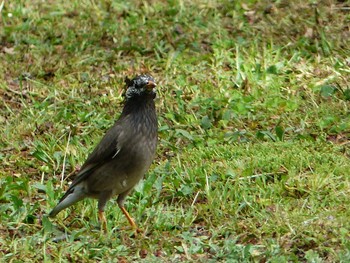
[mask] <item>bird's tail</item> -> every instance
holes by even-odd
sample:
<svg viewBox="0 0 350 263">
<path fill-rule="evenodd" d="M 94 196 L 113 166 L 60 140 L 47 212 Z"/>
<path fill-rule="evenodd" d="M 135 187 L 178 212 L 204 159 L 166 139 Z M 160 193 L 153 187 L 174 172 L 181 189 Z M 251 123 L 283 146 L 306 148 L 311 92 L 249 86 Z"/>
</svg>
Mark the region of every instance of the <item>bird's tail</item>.
<svg viewBox="0 0 350 263">
<path fill-rule="evenodd" d="M 69 189 L 65 195 L 64 195 L 60 201 L 53 209 L 49 214 L 49 217 L 55 217 L 59 212 L 68 207 L 85 198 L 86 196 L 86 194 L 83 187 L 81 185 L 77 185 L 70 189 Z"/>
</svg>

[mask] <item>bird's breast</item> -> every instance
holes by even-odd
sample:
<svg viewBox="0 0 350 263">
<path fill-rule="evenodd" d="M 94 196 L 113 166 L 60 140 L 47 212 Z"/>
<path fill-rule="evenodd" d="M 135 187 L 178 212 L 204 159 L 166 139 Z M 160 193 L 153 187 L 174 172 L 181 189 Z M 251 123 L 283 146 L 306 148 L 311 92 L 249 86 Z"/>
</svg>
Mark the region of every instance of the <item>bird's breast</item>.
<svg viewBox="0 0 350 263">
<path fill-rule="evenodd" d="M 142 178 L 150 166 L 155 156 L 157 141 L 157 124 L 148 119 L 147 121 L 131 122 L 124 123 L 124 129 L 121 137 L 118 138 L 118 153 L 109 161 L 94 171 L 94 175 L 89 177 L 89 185 L 93 187 L 97 192 L 110 191 L 110 190 L 115 194 L 119 194 L 135 186 Z"/>
</svg>

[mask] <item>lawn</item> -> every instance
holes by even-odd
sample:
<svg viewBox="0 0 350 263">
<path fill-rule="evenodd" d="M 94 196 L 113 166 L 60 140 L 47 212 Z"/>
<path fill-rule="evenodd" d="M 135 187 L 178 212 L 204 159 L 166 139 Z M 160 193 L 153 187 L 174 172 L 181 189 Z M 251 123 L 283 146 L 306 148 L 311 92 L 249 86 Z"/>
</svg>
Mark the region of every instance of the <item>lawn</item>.
<svg viewBox="0 0 350 263">
<path fill-rule="evenodd" d="M 18 1 L 0 1 L 0 162 L 0 257 L 5 262 L 286 262 L 350 262 L 350 79 L 350 5 L 348 1 L 208 1 L 75 1 Z M 107 205 L 108 233 L 100 232 L 96 200 L 85 200 L 65 210 L 54 219 L 49 219 L 47 215 L 68 187 L 76 171 L 119 115 L 123 104 L 124 78 L 150 72 L 158 82 L 157 108 L 159 125 L 159 141 L 156 158 L 144 179 L 127 199 L 126 207 L 144 233 L 137 235 L 130 229 L 114 198 Z"/>
</svg>

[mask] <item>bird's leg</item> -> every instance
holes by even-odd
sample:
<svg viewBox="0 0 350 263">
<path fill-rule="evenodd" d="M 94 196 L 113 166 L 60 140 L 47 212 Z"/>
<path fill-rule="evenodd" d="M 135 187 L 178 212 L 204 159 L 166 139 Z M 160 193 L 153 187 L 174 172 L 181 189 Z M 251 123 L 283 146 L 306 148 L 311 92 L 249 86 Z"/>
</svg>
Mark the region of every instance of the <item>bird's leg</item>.
<svg viewBox="0 0 350 263">
<path fill-rule="evenodd" d="M 125 208 L 124 206 L 120 205 L 119 206 L 119 207 L 122 211 L 124 215 L 125 215 L 131 226 L 135 231 L 135 235 L 136 237 L 138 233 L 142 233 L 143 232 L 142 229 L 139 229 L 133 219 L 129 214 Z"/>
<path fill-rule="evenodd" d="M 98 201 L 98 216 L 101 226 L 101 230 L 104 230 L 102 231 L 107 232 L 107 221 L 104 212 L 105 206 L 107 201 L 110 197 L 111 196 L 111 192 L 101 192 Z"/>
<path fill-rule="evenodd" d="M 132 227 L 132 228 L 137 230 L 138 229 L 136 224 L 127 211 L 124 206 L 120 205 L 119 206 L 119 207 L 122 211 L 123 213 L 126 217 Z"/>
<path fill-rule="evenodd" d="M 131 190 L 131 189 L 119 195 L 117 201 L 119 207 L 127 219 L 131 226 L 136 232 L 136 234 L 138 233 L 142 233 L 143 231 L 137 227 L 137 226 L 133 219 L 129 214 L 127 210 L 125 209 L 124 204 L 125 198 L 127 195 Z"/>
<path fill-rule="evenodd" d="M 101 229 L 105 232 L 107 232 L 107 221 L 103 210 L 99 210 L 98 213 L 99 220 L 101 225 Z"/>
</svg>

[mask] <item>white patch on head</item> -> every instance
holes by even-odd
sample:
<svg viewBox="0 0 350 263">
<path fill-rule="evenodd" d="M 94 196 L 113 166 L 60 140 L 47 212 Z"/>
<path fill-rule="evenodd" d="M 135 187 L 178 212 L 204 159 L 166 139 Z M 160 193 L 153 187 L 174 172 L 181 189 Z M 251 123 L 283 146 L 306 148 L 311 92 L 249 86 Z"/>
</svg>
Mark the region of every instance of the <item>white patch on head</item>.
<svg viewBox="0 0 350 263">
<path fill-rule="evenodd" d="M 128 97 L 128 99 L 133 97 L 133 96 L 142 94 L 143 93 L 145 89 L 143 88 L 138 88 L 140 89 L 133 87 L 135 86 L 130 86 L 132 87 L 128 87 L 126 92 L 125 95 L 127 99 Z"/>
<path fill-rule="evenodd" d="M 126 90 L 125 95 L 127 99 L 131 98 L 136 95 L 137 96 L 143 94 L 145 91 L 145 87 L 149 81 L 151 81 L 155 82 L 153 78 L 151 76 L 145 75 L 139 75 L 129 82 L 129 85 Z"/>
</svg>

